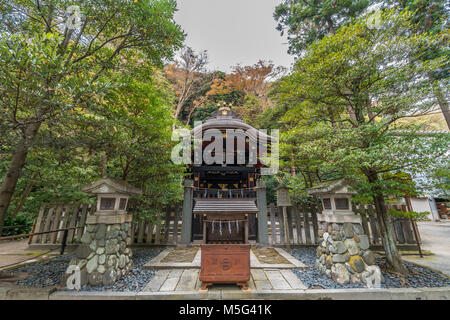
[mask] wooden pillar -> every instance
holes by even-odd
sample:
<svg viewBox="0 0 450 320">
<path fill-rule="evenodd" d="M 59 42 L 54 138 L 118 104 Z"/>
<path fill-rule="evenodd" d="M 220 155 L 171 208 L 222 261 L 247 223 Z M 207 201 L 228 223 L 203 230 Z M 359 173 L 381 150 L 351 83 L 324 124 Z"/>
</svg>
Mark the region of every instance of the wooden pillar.
<svg viewBox="0 0 450 320">
<path fill-rule="evenodd" d="M 184 183 L 184 196 L 182 216 L 181 243 L 183 245 L 190 245 L 192 240 L 192 220 L 193 206 L 193 181 L 190 179 L 186 179 Z"/>
<path fill-rule="evenodd" d="M 266 189 L 265 184 L 263 180 L 258 180 L 256 190 L 257 199 L 258 217 L 258 243 L 261 245 L 269 245 L 268 236 L 267 210 Z"/>
<path fill-rule="evenodd" d="M 204 216 L 203 221 L 203 243 L 206 244 L 207 240 L 207 220 L 208 220 L 207 216 Z"/>
<path fill-rule="evenodd" d="M 244 243 L 247 244 L 248 242 L 248 219 L 246 219 L 244 223 Z"/>
<path fill-rule="evenodd" d="M 287 216 L 287 207 L 285 206 L 282 207 L 283 215 L 283 220 L 284 224 L 286 248 L 287 248 L 288 252 L 290 252 L 290 238 L 288 221 Z"/>
</svg>

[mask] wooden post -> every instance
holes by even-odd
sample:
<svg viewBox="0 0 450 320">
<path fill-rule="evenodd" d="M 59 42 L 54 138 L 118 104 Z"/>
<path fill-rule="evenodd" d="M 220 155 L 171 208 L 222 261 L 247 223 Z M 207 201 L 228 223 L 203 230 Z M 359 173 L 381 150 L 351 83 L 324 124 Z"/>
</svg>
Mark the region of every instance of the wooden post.
<svg viewBox="0 0 450 320">
<path fill-rule="evenodd" d="M 275 214 L 275 208 L 273 203 L 271 203 L 270 206 L 270 211 L 271 229 L 271 234 L 272 232 L 271 239 L 271 244 L 274 245 L 277 241 L 276 225 Z"/>
<path fill-rule="evenodd" d="M 280 234 L 280 244 L 283 245 L 285 244 L 285 230 L 284 225 L 283 210 L 279 209 L 282 207 L 278 206 L 277 205 L 277 210 L 279 226 Z"/>
<path fill-rule="evenodd" d="M 35 231 L 40 232 L 42 228 L 40 227 L 43 226 L 43 220 L 46 207 L 45 205 L 42 205 L 39 211 L 38 218 L 37 217 L 36 224 L 34 230 L 37 230 Z M 41 238 L 42 237 L 38 235 L 30 237 L 32 238 L 32 243 L 38 243 L 38 242 Z"/>
<path fill-rule="evenodd" d="M 182 216 L 182 222 L 181 239 L 180 243 L 184 245 L 189 245 L 192 240 L 192 223 L 193 201 L 193 181 L 187 178 L 184 183 L 184 196 Z"/>
<path fill-rule="evenodd" d="M 418 236 L 418 232 L 416 228 L 415 222 L 411 219 L 410 218 L 410 222 L 413 230 L 414 235 L 418 248 L 420 257 L 423 258 L 422 249 L 421 251 L 420 241 Z M 408 211 L 413 211 L 411 201 L 409 197 L 405 197 L 405 201 L 408 209 Z"/>
<path fill-rule="evenodd" d="M 32 226 L 31 233 L 32 234 L 35 232 L 36 222 L 35 220 Z M 27 245 L 28 244 L 30 244 L 32 240 L 33 236 L 31 234 L 28 239 Z"/>
<path fill-rule="evenodd" d="M 257 194 L 258 222 L 258 240 L 259 244 L 264 246 L 269 245 L 268 236 L 267 210 L 266 189 L 265 184 L 263 180 L 258 180 L 257 183 L 256 196 Z"/>
<path fill-rule="evenodd" d="M 149 222 L 148 220 L 147 227 L 147 233 L 146 242 L 147 244 L 151 244 L 152 243 L 153 233 L 153 225 L 150 220 Z"/>
<path fill-rule="evenodd" d="M 204 216 L 203 221 L 203 243 L 206 244 L 207 240 L 207 216 Z"/>
<path fill-rule="evenodd" d="M 293 212 L 295 216 L 295 220 L 297 231 L 297 240 L 298 244 L 302 244 L 303 242 L 302 230 L 302 226 L 300 218 L 300 213 L 299 213 L 297 208 L 295 207 L 293 207 Z"/>
<path fill-rule="evenodd" d="M 311 229 L 310 223 L 308 210 L 307 210 L 303 212 L 304 223 L 305 233 L 305 240 L 307 244 L 311 244 L 311 238 L 310 227 Z"/>
<path fill-rule="evenodd" d="M 289 253 L 290 251 L 290 237 L 288 225 L 287 212 L 287 207 L 285 206 L 282 207 L 283 215 L 284 230 L 285 238 L 286 248 Z"/>
<path fill-rule="evenodd" d="M 245 240 L 244 238 L 246 245 L 248 242 L 248 232 L 249 234 L 248 229 L 249 231 L 248 226 L 248 219 L 244 222 L 245 230 Z"/>
</svg>

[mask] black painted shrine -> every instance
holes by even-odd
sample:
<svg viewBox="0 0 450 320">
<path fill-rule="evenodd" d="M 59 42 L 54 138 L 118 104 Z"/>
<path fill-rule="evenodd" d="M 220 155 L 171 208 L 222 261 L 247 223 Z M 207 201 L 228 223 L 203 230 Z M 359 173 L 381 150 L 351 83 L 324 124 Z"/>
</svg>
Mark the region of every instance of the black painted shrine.
<svg viewBox="0 0 450 320">
<path fill-rule="evenodd" d="M 226 158 L 233 159 L 231 164 L 216 163 L 208 164 L 203 160 L 201 164 L 194 164 L 194 150 L 192 154 L 192 164 L 188 168 L 190 174 L 189 178 L 192 182 L 192 240 L 200 240 L 204 243 L 224 244 L 229 243 L 246 243 L 250 240 L 257 240 L 258 231 L 257 222 L 260 205 L 266 206 L 265 195 L 259 201 L 264 201 L 264 204 L 258 203 L 257 189 L 261 178 L 261 169 L 263 165 L 256 152 L 260 142 L 264 143 L 270 155 L 270 143 L 273 138 L 247 124 L 229 107 L 222 106 L 207 119 L 205 123 L 191 130 L 191 136 L 202 137 L 202 152 L 209 150 L 212 156 L 218 156 L 222 153 L 224 163 Z M 210 145 L 217 137 L 204 137 L 210 128 L 220 130 L 222 142 L 222 150 L 217 150 Z M 232 148 L 226 149 L 227 129 L 234 129 L 236 134 L 232 137 Z"/>
</svg>

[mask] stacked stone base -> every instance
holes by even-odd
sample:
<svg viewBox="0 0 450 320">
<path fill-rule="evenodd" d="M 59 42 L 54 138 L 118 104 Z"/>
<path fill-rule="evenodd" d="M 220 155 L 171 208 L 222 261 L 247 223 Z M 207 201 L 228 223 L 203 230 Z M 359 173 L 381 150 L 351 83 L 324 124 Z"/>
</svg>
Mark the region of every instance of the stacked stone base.
<svg viewBox="0 0 450 320">
<path fill-rule="evenodd" d="M 106 224 L 105 223 L 91 224 L 87 225 L 86 230 L 81 240 L 81 244 L 76 252 L 76 257 L 69 264 L 79 266 L 81 278 L 81 285 L 89 284 L 95 286 L 101 285 L 110 286 L 132 268 L 132 253 L 131 249 L 127 248 L 127 244 L 130 244 L 130 240 L 128 233 L 130 226 L 129 222 L 124 223 Z"/>
<path fill-rule="evenodd" d="M 321 238 L 321 242 L 317 249 L 317 259 L 316 264 L 319 270 L 324 273 L 334 281 L 340 284 L 357 283 L 364 283 L 369 287 L 379 287 L 383 279 L 379 267 L 375 265 L 375 256 L 373 252 L 369 250 L 369 240 L 367 235 L 363 234 L 363 230 L 360 224 L 344 223 L 335 223 L 331 224 L 324 224 L 319 232 Z"/>
</svg>

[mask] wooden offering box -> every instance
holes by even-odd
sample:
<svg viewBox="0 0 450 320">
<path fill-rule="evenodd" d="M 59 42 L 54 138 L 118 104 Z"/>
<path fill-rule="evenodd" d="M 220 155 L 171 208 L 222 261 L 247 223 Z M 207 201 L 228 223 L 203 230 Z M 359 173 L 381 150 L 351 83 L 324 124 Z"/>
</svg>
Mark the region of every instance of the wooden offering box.
<svg viewBox="0 0 450 320">
<path fill-rule="evenodd" d="M 201 244 L 201 266 L 200 281 L 202 281 L 202 290 L 206 290 L 208 285 L 224 283 L 235 283 L 241 286 L 243 290 L 248 290 L 247 283 L 250 279 L 250 244 Z"/>
</svg>

